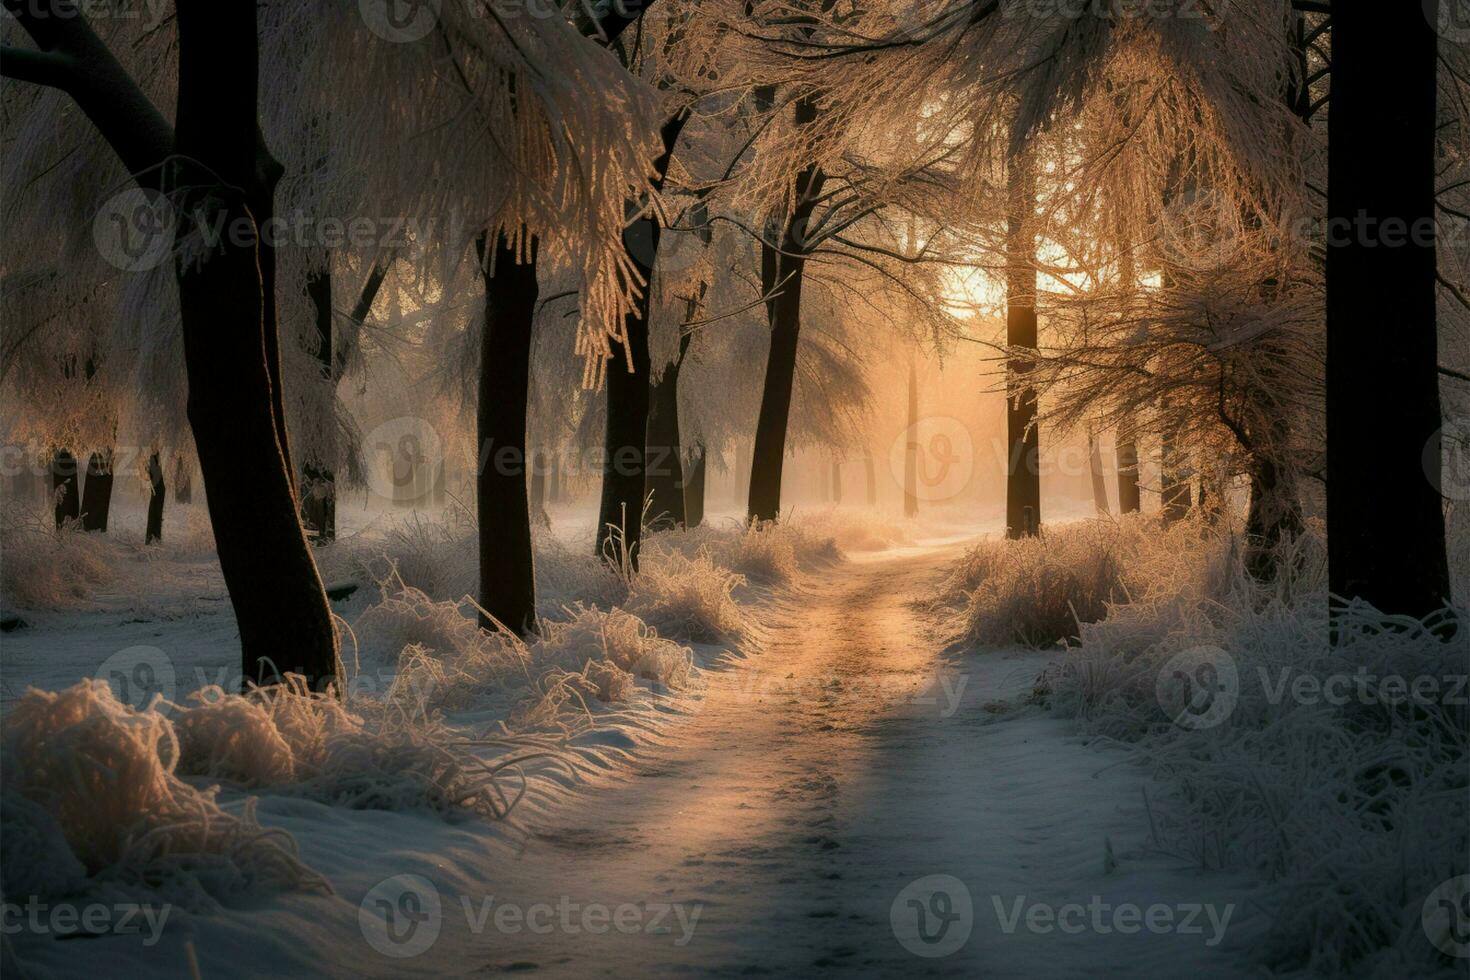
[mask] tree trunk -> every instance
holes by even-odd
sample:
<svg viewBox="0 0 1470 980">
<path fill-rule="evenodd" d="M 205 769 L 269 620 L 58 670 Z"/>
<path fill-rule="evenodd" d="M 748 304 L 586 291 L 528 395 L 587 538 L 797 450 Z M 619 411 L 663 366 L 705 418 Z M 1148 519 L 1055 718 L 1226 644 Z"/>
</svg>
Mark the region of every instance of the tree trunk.
<svg viewBox="0 0 1470 980">
<path fill-rule="evenodd" d="M 1118 427 L 1116 434 L 1115 459 L 1117 470 L 1118 507 L 1120 514 L 1138 513 L 1141 509 L 1141 498 L 1139 485 L 1138 452 L 1131 420 L 1125 419 Z M 1118 237 L 1119 253 L 1119 280 L 1125 296 L 1131 303 L 1136 283 L 1136 266 L 1134 252 L 1121 231 Z"/>
<path fill-rule="evenodd" d="M 693 447 L 688 465 L 685 469 L 686 476 L 684 486 L 685 514 L 686 526 L 691 528 L 699 526 L 703 523 L 705 502 L 707 467 L 707 450 L 703 442 L 699 442 Z"/>
<path fill-rule="evenodd" d="M 1403 4 L 1386 6 L 1338 4 L 1333 15 L 1326 270 L 1327 352 L 1327 502 L 1330 592 L 1339 600 L 1363 599 L 1385 613 L 1425 617 L 1440 610 L 1450 595 L 1440 483 L 1442 422 L 1437 365 L 1435 203 L 1437 38 L 1432 28 L 1439 5 Z"/>
<path fill-rule="evenodd" d="M 550 525 L 546 511 L 547 483 L 547 462 L 548 454 L 543 450 L 537 449 L 530 452 L 530 467 L 529 514 L 532 523 L 544 526 Z"/>
<path fill-rule="evenodd" d="M 305 464 L 302 494 L 302 513 L 309 532 L 314 531 L 318 545 L 335 540 L 335 519 L 336 503 L 335 476 L 329 465 Z M 306 289 L 315 313 L 314 321 L 317 341 L 317 362 L 323 379 L 330 386 L 335 386 L 332 277 L 329 270 L 311 274 L 307 281 Z M 323 452 L 327 458 L 332 458 L 334 446 L 328 445 Z M 335 425 L 331 425 L 329 440 L 335 444 Z M 329 402 L 328 412 L 335 408 Z"/>
<path fill-rule="evenodd" d="M 1095 507 L 1098 514 L 1105 515 L 1111 514 L 1099 445 L 1095 436 L 1089 436 L 1089 464 Z"/>
<path fill-rule="evenodd" d="M 606 420 L 601 497 L 595 553 L 614 566 L 626 559 L 627 571 L 636 572 L 641 539 L 645 478 L 645 444 L 649 411 L 650 361 L 648 346 L 648 293 L 646 289 L 624 321 L 628 337 L 627 360 L 617 359 L 609 367 L 606 385 Z M 655 255 L 659 232 L 658 222 L 644 218 L 631 225 L 624 236 L 650 236 L 655 245 L 647 253 Z M 649 280 L 651 269 L 640 265 L 639 272 Z M 629 248 L 630 257 L 638 250 Z"/>
<path fill-rule="evenodd" d="M 77 460 L 67 449 L 59 448 L 54 450 L 51 466 L 51 483 L 54 500 L 54 516 L 56 527 L 60 528 L 68 521 L 77 521 L 80 515 L 80 483 Z"/>
<path fill-rule="evenodd" d="M 1037 282 L 1034 227 L 1035 183 L 1031 159 L 1023 156 L 1013 161 L 1008 185 L 1007 290 L 1007 344 L 1013 347 L 1035 349 L 1038 342 L 1038 325 L 1036 309 Z M 1035 389 L 1024 382 L 1033 367 L 1031 360 L 1013 357 L 1008 363 L 1007 435 L 1008 439 L 1007 498 L 1007 536 L 1013 539 L 1031 535 L 1040 524 L 1039 433 L 1036 423 L 1037 405 Z"/>
<path fill-rule="evenodd" d="M 113 467 L 113 450 L 91 453 L 87 465 L 85 482 L 82 488 L 81 513 L 81 524 L 84 531 L 107 532 L 114 481 Z"/>
<path fill-rule="evenodd" d="M 178 453 L 175 458 L 174 499 L 177 504 L 188 504 L 192 502 L 192 484 L 193 468 L 183 453 Z"/>
<path fill-rule="evenodd" d="M 148 474 L 150 482 L 150 490 L 145 537 L 145 543 L 161 542 L 162 535 L 164 507 L 166 496 L 166 490 L 163 471 L 158 452 L 154 451 L 150 457 L 148 465 Z"/>
<path fill-rule="evenodd" d="M 762 280 L 768 296 L 774 288 L 776 295 L 767 303 L 771 340 L 754 443 L 748 503 L 749 522 L 775 521 L 779 518 L 786 439 L 798 351 L 802 288 L 809 227 L 826 176 L 815 163 L 799 173 L 795 185 L 795 205 L 782 230 L 780 254 L 770 255 L 763 249 Z M 816 119 L 816 104 L 804 98 L 795 105 L 794 118 L 797 127 L 809 124 Z"/>
<path fill-rule="evenodd" d="M 1121 514 L 1136 513 L 1141 510 L 1141 500 L 1138 469 L 1139 463 L 1136 444 L 1131 435 L 1125 436 L 1121 428 L 1117 436 L 1116 456 L 1119 510 Z"/>
<path fill-rule="evenodd" d="M 626 563 L 626 571 L 637 572 L 641 538 L 645 480 L 645 443 L 648 423 L 651 367 L 648 346 L 648 314 L 661 228 L 656 217 L 644 216 L 629 224 L 623 235 L 626 255 L 646 286 L 623 322 L 628 341 L 624 361 L 610 365 L 607 380 L 607 404 L 601 497 L 594 553 L 610 564 Z M 689 116 L 685 109 L 666 120 L 661 130 L 663 152 L 654 162 L 654 190 L 660 190 L 681 131 Z M 642 211 L 640 203 L 629 202 L 630 211 Z"/>
<path fill-rule="evenodd" d="M 515 244 L 502 233 L 496 236 L 493 258 L 483 234 L 476 244 L 484 272 L 485 310 L 480 357 L 477 434 L 481 463 L 477 492 L 478 544 L 481 607 L 495 620 L 523 637 L 535 629 L 535 591 L 530 509 L 526 472 L 527 418 L 534 316 L 538 297 L 536 240 L 525 241 L 523 257 L 518 255 Z M 492 623 L 482 612 L 481 627 L 492 628 Z"/>
<path fill-rule="evenodd" d="M 830 464 L 832 495 L 832 499 L 835 504 L 841 504 L 843 499 L 843 493 L 841 469 L 841 461 L 834 459 Z"/>
<path fill-rule="evenodd" d="M 904 462 L 904 512 L 906 517 L 915 517 L 918 512 L 917 480 L 918 432 L 918 397 L 916 364 L 912 353 L 909 359 L 908 374 L 906 428 L 906 438 Z"/>
<path fill-rule="evenodd" d="M 681 336 L 677 359 L 667 365 L 650 395 L 650 413 L 647 426 L 645 495 L 651 500 L 648 512 L 651 527 L 683 527 L 686 523 L 681 438 L 678 411 L 678 382 L 683 359 L 689 348 L 691 335 Z"/>
<path fill-rule="evenodd" d="M 869 507 L 875 507 L 877 503 L 877 483 L 876 464 L 870 453 L 864 457 L 864 464 L 866 488 L 866 500 Z"/>
<path fill-rule="evenodd" d="M 268 196 L 278 169 L 260 143 L 257 122 L 256 10 L 253 6 L 182 0 L 176 6 L 179 53 L 177 153 L 169 165 L 171 186 L 178 189 L 181 239 L 206 231 L 219 219 L 247 230 L 245 236 L 226 235 L 196 262 L 179 262 L 177 269 L 188 391 L 187 412 L 198 452 L 219 559 L 239 627 L 244 677 L 267 682 L 286 672 L 300 673 L 314 690 L 341 683 L 337 636 L 328 601 L 301 525 L 275 407 L 268 330 L 274 323 L 274 295 L 266 287 L 275 277 L 263 271 L 274 255 L 255 245 L 259 216 L 269 213 Z"/>
</svg>

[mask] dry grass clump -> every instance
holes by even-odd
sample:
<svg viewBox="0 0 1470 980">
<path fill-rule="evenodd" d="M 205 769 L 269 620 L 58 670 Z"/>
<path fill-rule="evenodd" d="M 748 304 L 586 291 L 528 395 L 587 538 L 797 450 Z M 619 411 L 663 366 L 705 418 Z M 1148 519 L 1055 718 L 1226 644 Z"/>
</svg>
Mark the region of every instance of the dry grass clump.
<svg viewBox="0 0 1470 980">
<path fill-rule="evenodd" d="M 31 690 L 8 709 L 0 728 L 0 791 L 6 813 L 5 893 L 55 897 L 86 886 L 89 878 L 119 884 L 198 910 L 247 893 L 293 888 L 330 891 L 325 881 L 299 861 L 290 834 L 260 827 L 250 802 L 237 814 L 223 809 L 216 788 L 200 789 L 180 777 L 181 748 L 173 723 L 157 710 L 138 711 L 117 701 L 107 683 L 88 679 L 58 693 Z"/>
<path fill-rule="evenodd" d="M 0 598 L 9 609 L 62 610 L 85 608 L 95 594 L 114 580 L 113 562 L 117 559 L 117 543 L 100 535 L 86 535 L 75 523 L 57 529 L 29 509 L 9 503 L 0 512 L 0 549 L 5 554 L 0 566 Z"/>
<path fill-rule="evenodd" d="M 1282 549 L 1278 580 L 1264 587 L 1247 576 L 1240 548 L 1226 535 L 1114 532 L 1099 539 L 1080 531 L 1086 547 L 1058 547 L 1056 557 L 1043 559 L 1028 549 L 990 545 L 955 571 L 961 581 L 1024 582 L 1028 592 L 1040 575 L 1017 576 L 995 555 L 1018 555 L 1030 567 L 1068 559 L 1079 566 L 1060 583 L 1097 581 L 1103 555 L 1113 564 L 1128 601 L 1106 601 L 1102 615 L 1075 626 L 1075 638 L 1037 683 L 1038 699 L 1060 715 L 1077 718 L 1086 732 L 1125 742 L 1170 792 L 1151 803 L 1150 819 L 1156 845 L 1205 868 L 1246 870 L 1268 885 L 1264 899 L 1274 926 L 1259 954 L 1272 969 L 1338 975 L 1433 975 L 1450 972 L 1451 963 L 1430 945 L 1419 920 L 1429 892 L 1470 864 L 1465 828 L 1470 822 L 1470 716 L 1464 699 L 1465 639 L 1445 643 L 1424 624 L 1357 606 L 1339 620 L 1337 643 L 1328 642 L 1325 541 L 1320 525 Z M 985 599 L 965 607 L 976 618 L 1016 607 Z M 1423 696 L 1405 695 L 1418 682 Z"/>
</svg>

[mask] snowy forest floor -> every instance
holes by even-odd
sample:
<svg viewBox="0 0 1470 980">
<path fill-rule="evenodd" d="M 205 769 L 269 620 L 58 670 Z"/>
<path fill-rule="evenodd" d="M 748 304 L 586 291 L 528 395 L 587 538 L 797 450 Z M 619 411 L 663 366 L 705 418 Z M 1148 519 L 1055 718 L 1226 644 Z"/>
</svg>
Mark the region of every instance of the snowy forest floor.
<svg viewBox="0 0 1470 980">
<path fill-rule="evenodd" d="M 680 696 L 662 721 L 631 738 L 606 730 L 604 761 L 572 786 L 525 803 L 506 822 L 448 821 L 431 813 L 346 810 L 291 796 L 260 793 L 260 822 L 294 834 L 304 862 L 330 880 L 332 896 L 283 893 L 208 915 L 183 915 L 148 946 L 135 935 L 18 944 L 23 964 L 36 975 L 191 975 L 191 951 L 205 979 L 266 966 L 276 975 L 493 975 L 526 970 L 554 976 L 651 975 L 1241 975 L 1259 922 L 1245 879 L 1207 873 L 1149 849 L 1148 778 L 1117 751 L 1086 744 L 1074 727 L 1024 703 L 1050 653 L 956 649 L 920 603 L 932 598 L 965 543 L 952 537 L 857 554 L 806 571 L 791 583 L 747 597 L 754 628 L 741 660 L 709 661 L 695 693 Z M 42 636 L 6 650 L 6 684 L 72 681 L 61 664 L 42 665 Z M 158 641 L 124 634 L 139 622 L 91 639 L 111 647 Z M 206 628 L 196 647 L 215 647 Z"/>
</svg>

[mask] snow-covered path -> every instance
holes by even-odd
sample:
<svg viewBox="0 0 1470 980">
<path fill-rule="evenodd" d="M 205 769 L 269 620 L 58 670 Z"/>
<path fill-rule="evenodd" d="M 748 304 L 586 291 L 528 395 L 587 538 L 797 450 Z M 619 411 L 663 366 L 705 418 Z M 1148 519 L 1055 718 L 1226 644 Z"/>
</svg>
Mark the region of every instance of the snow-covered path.
<svg viewBox="0 0 1470 980">
<path fill-rule="evenodd" d="M 280 976 L 474 976 L 529 972 L 544 976 L 1238 976 L 1258 929 L 1244 882 L 1195 872 L 1188 862 L 1146 852 L 1145 779 L 1113 752 L 1084 744 L 1069 724 L 1020 705 L 1048 655 L 1031 652 L 953 653 L 933 630 L 934 614 L 915 608 L 962 547 L 951 542 L 857 556 L 817 571 L 771 609 L 749 659 L 708 672 L 691 714 L 671 720 L 664 735 L 561 799 L 522 807 L 508 824 L 446 823 L 432 814 L 344 810 L 271 794 L 260 800 L 261 821 L 294 833 L 305 861 L 331 879 L 334 896 L 286 894 L 213 915 L 180 917 L 152 944 L 127 937 L 26 947 L 38 975 L 191 976 L 188 942 L 206 979 L 255 963 Z"/>
<path fill-rule="evenodd" d="M 830 577 L 791 599 L 773 622 L 759 655 L 748 665 L 712 674 L 701 709 L 674 738 L 649 754 L 628 783 L 601 796 L 592 807 L 531 830 L 521 861 L 546 896 L 566 894 L 611 905 L 657 900 L 701 909 L 687 944 L 676 920 L 669 936 L 521 937 L 514 943 L 489 942 L 508 960 L 591 967 L 635 959 L 646 969 L 715 973 L 796 972 L 815 966 L 864 964 L 879 956 L 901 966 L 910 956 L 891 939 L 886 911 L 865 900 L 893 889 L 881 857 L 897 841 L 873 834 L 875 813 L 865 813 L 860 791 L 884 765 L 902 765 L 890 743 L 903 727 L 893 715 L 901 703 L 937 695 L 932 720 L 938 723 L 946 692 L 935 680 L 935 645 L 918 634 L 909 604 L 953 555 L 946 549 L 835 567 Z M 534 869 L 566 874 L 558 882 Z"/>
<path fill-rule="evenodd" d="M 553 818 L 531 821 L 513 861 L 497 866 L 485 895 L 440 895 L 443 929 L 433 947 L 411 962 L 435 972 L 536 969 L 559 975 L 987 975 L 1135 975 L 1147 965 L 1225 976 L 1236 973 L 1205 908 L 1192 913 L 1200 934 L 1115 931 L 1105 911 L 1102 930 L 1002 929 L 997 908 L 1091 901 L 1179 906 L 1233 901 L 1223 888 L 1170 861 L 1133 859 L 1130 849 L 1147 834 L 1139 779 L 1124 770 L 1094 778 L 1119 760 L 1070 738 L 1065 723 L 1033 716 L 994 724 L 1000 699 L 1027 692 L 1045 656 L 988 654 L 953 663 L 914 606 L 959 551 L 954 544 L 858 558 L 819 576 L 772 617 L 760 652 L 745 665 L 713 673 L 700 710 L 641 758 L 633 776 L 597 790 Z M 595 932 L 603 911 L 627 913 L 627 931 Z M 960 915 L 967 901 L 974 919 L 918 922 L 918 913 Z M 519 919 L 540 904 L 543 933 Z M 1105 840 L 1110 838 L 1116 870 L 1105 870 Z M 494 919 L 500 907 L 509 907 L 503 928 Z"/>
</svg>

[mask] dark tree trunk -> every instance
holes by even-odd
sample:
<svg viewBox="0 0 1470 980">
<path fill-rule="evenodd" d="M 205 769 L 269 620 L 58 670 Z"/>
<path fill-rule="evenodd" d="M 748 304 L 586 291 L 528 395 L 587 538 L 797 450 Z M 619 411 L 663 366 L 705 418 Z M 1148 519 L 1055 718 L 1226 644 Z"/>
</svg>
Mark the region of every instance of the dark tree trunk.
<svg viewBox="0 0 1470 980">
<path fill-rule="evenodd" d="M 193 467 L 183 454 L 179 453 L 175 459 L 174 499 L 177 504 L 188 504 L 192 502 L 192 487 Z"/>
<path fill-rule="evenodd" d="M 326 595 L 300 522 L 273 387 L 271 327 L 275 324 L 271 251 L 256 247 L 251 231 L 268 211 L 271 189 L 279 170 L 260 144 L 257 122 L 256 10 L 253 6 L 182 0 L 176 6 L 179 52 L 177 155 L 170 164 L 170 184 L 180 192 L 181 238 L 221 218 L 248 231 L 241 239 L 229 234 L 197 262 L 180 262 L 177 269 L 188 391 L 187 412 L 198 452 L 219 559 L 239 627 L 244 677 L 267 682 L 286 672 L 300 673 L 314 690 L 341 683 L 337 636 Z"/>
<path fill-rule="evenodd" d="M 1137 513 L 1141 511 L 1137 446 L 1131 421 L 1125 419 L 1116 432 L 1115 459 L 1117 470 L 1118 509 L 1120 514 Z M 1131 301 L 1136 283 L 1135 257 L 1131 246 L 1120 232 L 1118 243 L 1120 252 L 1119 263 L 1119 279 L 1126 296 Z"/>
<path fill-rule="evenodd" d="M 814 165 L 799 174 L 796 184 L 796 205 L 782 232 L 781 255 L 776 257 L 772 283 L 778 295 L 768 304 L 771 340 L 752 457 L 748 507 L 749 522 L 775 521 L 779 518 L 786 439 L 799 345 L 801 299 L 807 243 L 804 237 L 826 176 Z M 803 115 L 802 103 L 798 103 L 798 122 Z"/>
<path fill-rule="evenodd" d="M 526 471 L 527 421 L 533 325 L 538 295 L 536 241 L 526 243 L 526 262 L 519 262 L 516 246 L 503 233 L 496 236 L 493 259 L 485 235 L 478 240 L 477 248 L 484 271 L 485 314 L 480 357 L 477 433 L 481 462 L 477 492 L 478 542 L 480 581 L 481 626 L 493 627 L 485 613 L 522 637 L 535 629 L 535 591 L 530 509 Z"/>
<path fill-rule="evenodd" d="M 864 459 L 864 464 L 866 488 L 866 500 L 869 507 L 877 506 L 877 482 L 876 463 L 871 455 L 866 455 Z"/>
<path fill-rule="evenodd" d="M 841 462 L 835 459 L 831 461 L 830 468 L 831 475 L 830 480 L 832 491 L 832 499 L 835 504 L 841 504 L 843 499 L 843 493 L 841 467 Z"/>
<path fill-rule="evenodd" d="M 1024 382 L 1034 364 L 1025 358 L 1012 358 L 1007 365 L 1009 375 L 1007 409 L 1008 460 L 1007 477 L 1007 537 L 1018 538 L 1035 534 L 1040 523 L 1039 434 L 1036 423 L 1037 405 L 1035 389 Z M 1030 159 L 1023 157 L 1014 161 L 1009 179 L 1007 258 L 1007 345 L 1034 350 L 1039 340 L 1036 306 L 1037 282 L 1034 230 L 1035 180 Z"/>
<path fill-rule="evenodd" d="M 767 307 L 771 338 L 749 474 L 747 518 L 749 522 L 774 521 L 779 517 L 786 434 L 793 389 L 800 328 L 800 303 L 807 246 L 806 235 L 826 175 L 814 163 L 797 176 L 794 195 L 795 205 L 780 232 L 780 249 L 771 248 L 772 228 L 767 228 L 761 248 L 761 279 Z M 794 123 L 799 126 L 812 124 L 817 114 L 815 102 L 801 98 L 794 107 Z M 769 111 L 775 100 L 775 86 L 759 86 L 752 95 L 758 112 Z"/>
<path fill-rule="evenodd" d="M 545 526 L 550 522 L 546 512 L 548 455 L 543 449 L 530 451 L 530 469 L 529 512 L 532 523 Z"/>
<path fill-rule="evenodd" d="M 918 512 L 917 478 L 918 436 L 918 402 L 917 373 L 915 359 L 911 354 L 908 369 L 906 436 L 904 464 L 904 512 L 906 517 L 915 517 Z"/>
<path fill-rule="evenodd" d="M 637 571 L 641 537 L 645 479 L 645 443 L 649 413 L 650 369 L 647 329 L 648 297 L 647 290 L 624 320 L 628 343 L 625 360 L 617 357 L 609 366 L 606 382 L 606 420 L 601 497 L 595 553 L 613 565 L 625 559 L 630 571 Z M 653 256 L 660 231 L 656 220 L 639 219 L 624 234 L 652 239 L 654 248 L 629 246 L 630 257 L 644 251 Z M 648 278 L 652 269 L 640 265 L 639 272 Z"/>
<path fill-rule="evenodd" d="M 1110 514 L 1110 509 L 1099 444 L 1095 436 L 1091 436 L 1089 440 L 1089 465 L 1096 512 L 1104 516 Z"/>
<path fill-rule="evenodd" d="M 166 496 L 163 469 L 158 452 L 153 452 L 150 457 L 148 465 L 148 473 L 150 484 L 150 490 L 145 537 L 145 543 L 153 543 L 160 542 L 162 537 L 164 507 Z"/>
<path fill-rule="evenodd" d="M 1119 510 L 1121 514 L 1136 513 L 1141 510 L 1141 500 L 1138 469 L 1139 463 L 1136 442 L 1129 436 L 1125 436 L 1120 429 L 1116 449 L 1117 477 L 1118 488 Z"/>
<path fill-rule="evenodd" d="M 1437 366 L 1435 203 L 1437 38 L 1432 28 L 1438 5 L 1405 3 L 1389 5 L 1337 4 L 1333 15 L 1326 271 L 1327 351 L 1327 502 L 1330 591 L 1339 600 L 1363 599 L 1385 613 L 1423 617 L 1438 611 L 1450 597 L 1443 506 L 1439 491 L 1441 410 Z"/>
<path fill-rule="evenodd" d="M 646 286 L 623 322 L 628 341 L 624 359 L 615 359 L 609 367 L 606 385 L 607 406 L 601 495 L 595 554 L 612 565 L 625 561 L 629 572 L 637 572 L 645 489 L 645 443 L 648 423 L 651 369 L 648 341 L 649 305 L 661 229 L 657 218 L 645 216 L 633 221 L 623 233 L 626 255 Z M 661 130 L 663 153 L 654 162 L 654 188 L 660 190 L 688 112 L 682 111 L 666 120 Z M 643 210 L 638 202 L 629 202 L 630 213 Z"/>
<path fill-rule="evenodd" d="M 295 669 L 315 688 L 341 681 L 337 639 L 326 597 L 299 522 L 281 408 L 274 300 L 274 256 L 250 234 L 271 216 L 272 189 L 281 172 L 260 141 L 257 108 L 258 63 L 256 9 L 248 5 L 179 0 L 175 13 L 178 35 L 178 98 L 175 131 L 101 42 L 72 2 L 45 0 L 38 4 L 5 3 L 43 51 L 61 56 L 64 67 L 29 73 L 28 81 L 63 87 L 103 136 L 141 187 L 172 192 L 182 252 L 194 259 L 177 265 L 188 394 L 187 411 L 198 449 L 219 558 L 240 631 L 244 672 L 248 678 Z M 225 228 L 220 242 L 201 255 L 197 239 L 209 240 L 215 227 Z"/>
<path fill-rule="evenodd" d="M 685 519 L 687 528 L 697 527 L 703 523 L 706 488 L 707 462 L 707 450 L 703 442 L 698 442 L 692 449 L 687 467 L 683 494 L 685 503 Z"/>
<path fill-rule="evenodd" d="M 114 481 L 113 466 L 113 453 L 110 449 L 104 452 L 94 452 L 89 456 L 82 493 L 81 508 L 81 522 L 83 531 L 107 532 Z"/>
<path fill-rule="evenodd" d="M 335 539 L 335 519 L 336 503 L 335 476 L 331 467 L 308 464 L 304 466 L 302 494 L 302 513 L 309 532 L 315 531 L 317 544 L 325 544 Z M 317 363 L 323 379 L 330 385 L 335 385 L 332 276 L 329 270 L 310 275 L 305 288 L 314 310 L 314 319 L 317 341 Z M 324 455 L 331 458 L 333 446 L 324 447 Z M 332 442 L 335 443 L 335 426 L 331 426 Z M 328 412 L 334 408 L 329 402 Z"/>
<path fill-rule="evenodd" d="M 59 528 L 69 521 L 77 521 L 81 511 L 80 491 L 81 487 L 78 469 L 78 462 L 68 449 L 61 448 L 54 451 L 51 464 L 51 483 L 54 499 L 54 512 L 55 524 Z"/>
<path fill-rule="evenodd" d="M 678 408 L 678 386 L 681 367 L 690 345 L 691 335 L 686 334 L 680 338 L 679 352 L 675 360 L 666 366 L 650 395 L 650 412 L 647 429 L 645 494 L 650 498 L 649 518 L 651 527 L 683 527 L 687 519 L 683 489 L 684 478 Z"/>
</svg>

